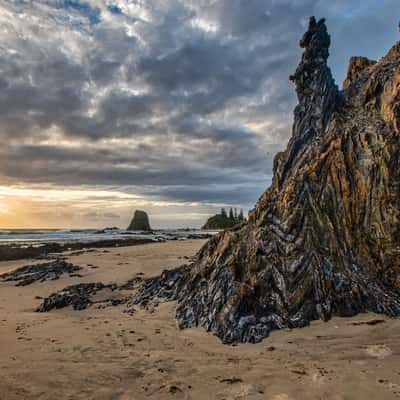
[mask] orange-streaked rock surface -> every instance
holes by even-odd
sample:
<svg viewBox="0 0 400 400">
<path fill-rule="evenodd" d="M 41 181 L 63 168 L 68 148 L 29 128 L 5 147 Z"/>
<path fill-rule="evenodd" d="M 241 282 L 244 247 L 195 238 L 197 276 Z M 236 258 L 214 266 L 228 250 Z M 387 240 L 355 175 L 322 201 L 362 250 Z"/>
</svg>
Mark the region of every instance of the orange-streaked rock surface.
<svg viewBox="0 0 400 400">
<path fill-rule="evenodd" d="M 178 300 L 177 317 L 181 327 L 201 326 L 216 333 L 224 342 L 243 341 L 256 342 L 267 336 L 271 330 L 289 327 L 301 327 L 316 319 L 329 320 L 333 315 L 350 316 L 367 310 L 392 316 L 400 315 L 400 226 L 399 222 L 400 200 L 400 144 L 399 140 L 400 108 L 400 43 L 396 44 L 383 59 L 375 63 L 352 61 L 347 89 L 339 92 L 327 64 L 330 41 L 324 20 L 317 21 L 311 17 L 309 27 L 299 44 L 305 49 L 301 61 L 293 77 L 299 102 L 294 112 L 293 133 L 286 150 L 275 157 L 273 185 L 263 194 L 250 214 L 249 222 L 244 226 L 225 232 L 210 240 L 200 252 L 196 261 L 177 287 L 174 298 Z"/>
</svg>

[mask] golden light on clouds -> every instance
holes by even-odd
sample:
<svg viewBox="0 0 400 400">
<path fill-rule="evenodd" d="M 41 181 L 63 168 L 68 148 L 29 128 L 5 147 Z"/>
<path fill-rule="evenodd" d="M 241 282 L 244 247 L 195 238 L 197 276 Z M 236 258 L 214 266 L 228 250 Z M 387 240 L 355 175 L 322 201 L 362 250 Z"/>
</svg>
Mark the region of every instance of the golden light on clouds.
<svg viewBox="0 0 400 400">
<path fill-rule="evenodd" d="M 186 219 L 191 226 L 196 226 L 196 219 L 201 223 L 207 216 L 207 212 L 198 211 L 199 203 L 189 203 L 162 201 L 150 197 L 140 196 L 117 189 L 103 189 L 86 187 L 78 189 L 74 188 L 51 186 L 0 186 L 0 228 L 4 229 L 21 228 L 101 228 L 107 226 L 116 226 L 125 227 L 132 216 L 133 210 L 137 208 L 144 209 L 161 222 L 157 222 L 155 226 L 166 227 L 171 223 L 172 217 L 179 216 L 181 211 L 185 210 Z M 186 226 L 183 221 L 181 226 Z"/>
<path fill-rule="evenodd" d="M 6 213 L 8 212 L 8 208 L 5 202 L 3 197 L 0 196 L 0 214 L 2 213 Z"/>
<path fill-rule="evenodd" d="M 117 199 L 138 199 L 139 197 L 135 195 L 110 190 L 84 189 L 85 190 L 80 189 L 56 188 L 53 187 L 45 188 L 25 187 L 13 186 L 8 187 L 6 186 L 0 186 L 0 198 L 6 198 L 7 196 L 23 198 L 28 198 L 40 200 L 41 199 L 48 201 L 56 200 L 57 201 L 61 201 L 84 200 L 90 198 L 98 198 L 100 199 L 106 196 L 111 196 Z"/>
</svg>

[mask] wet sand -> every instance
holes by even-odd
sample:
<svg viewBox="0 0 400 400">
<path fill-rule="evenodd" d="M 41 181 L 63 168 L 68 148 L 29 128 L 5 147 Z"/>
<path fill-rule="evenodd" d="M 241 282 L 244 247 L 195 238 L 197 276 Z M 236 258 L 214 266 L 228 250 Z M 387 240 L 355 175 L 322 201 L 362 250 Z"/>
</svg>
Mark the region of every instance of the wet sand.
<svg viewBox="0 0 400 400">
<path fill-rule="evenodd" d="M 200 248 L 205 240 L 187 240 L 108 249 L 99 249 L 68 257 L 69 261 L 82 267 L 82 278 L 63 275 L 59 279 L 17 288 L 12 282 L 0 283 L 0 400 L 55 399 L 137 400 L 146 399 L 265 399 L 270 400 L 349 399 L 400 399 L 400 320 L 372 314 L 365 314 L 350 318 L 335 318 L 327 323 L 318 321 L 303 329 L 276 331 L 261 343 L 232 346 L 223 345 L 217 338 L 201 329 L 178 330 L 174 317 L 174 303 L 165 303 L 152 310 L 139 309 L 132 315 L 124 313 L 125 305 L 103 308 L 92 307 L 82 311 L 74 311 L 68 308 L 47 313 L 37 313 L 33 311 L 42 301 L 35 296 L 44 297 L 71 284 L 82 282 L 124 283 L 136 273 L 142 272 L 147 276 L 158 274 L 162 269 L 176 267 L 182 264 Z M 39 260 L 20 260 L 0 263 L 0 274 Z"/>
</svg>

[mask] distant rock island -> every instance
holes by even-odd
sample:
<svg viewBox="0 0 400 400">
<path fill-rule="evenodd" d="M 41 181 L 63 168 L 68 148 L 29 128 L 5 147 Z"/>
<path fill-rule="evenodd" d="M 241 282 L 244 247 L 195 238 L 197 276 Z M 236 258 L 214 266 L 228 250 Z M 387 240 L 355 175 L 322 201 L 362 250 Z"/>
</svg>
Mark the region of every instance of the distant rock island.
<svg viewBox="0 0 400 400">
<path fill-rule="evenodd" d="M 222 229 L 226 229 L 231 228 L 245 221 L 244 215 L 243 214 L 243 210 L 240 210 L 239 214 L 237 214 L 237 211 L 230 208 L 229 215 L 223 207 L 220 213 L 213 216 L 208 219 L 206 223 L 202 228 L 204 230 Z"/>
<path fill-rule="evenodd" d="M 151 229 L 149 221 L 149 218 L 146 212 L 141 210 L 136 210 L 134 214 L 134 216 L 130 224 L 127 229 L 127 230 L 134 231 L 150 231 Z"/>
</svg>

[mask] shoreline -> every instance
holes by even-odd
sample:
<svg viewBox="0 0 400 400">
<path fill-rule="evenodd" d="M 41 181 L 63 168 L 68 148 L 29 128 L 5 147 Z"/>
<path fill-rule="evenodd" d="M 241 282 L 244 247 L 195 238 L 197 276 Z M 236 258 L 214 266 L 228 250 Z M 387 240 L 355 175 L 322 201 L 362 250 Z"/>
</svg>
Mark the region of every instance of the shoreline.
<svg viewBox="0 0 400 400">
<path fill-rule="evenodd" d="M 25 259 L 45 259 L 51 254 L 61 254 L 70 251 L 88 250 L 102 248 L 127 247 L 153 243 L 158 243 L 166 241 L 183 240 L 203 240 L 212 237 L 212 234 L 204 232 L 197 235 L 189 234 L 185 236 L 166 235 L 155 238 L 132 237 L 116 238 L 111 238 L 95 240 L 78 240 L 61 242 L 54 241 L 34 244 L 18 243 L 14 243 L 0 244 L 0 261 L 13 261 Z"/>
<path fill-rule="evenodd" d="M 32 245 L 27 246 L 25 245 L 18 245 L 10 244 L 0 245 L 0 261 L 13 261 L 25 259 L 42 259 L 47 257 L 51 254 L 61 254 L 68 251 L 87 250 L 94 248 L 104 248 L 124 246 L 132 246 L 150 243 L 154 243 L 155 241 L 151 239 L 140 239 L 136 238 L 134 239 L 106 239 L 98 241 L 88 242 L 72 242 L 60 243 L 54 242 L 37 245 L 36 246 Z"/>
</svg>

